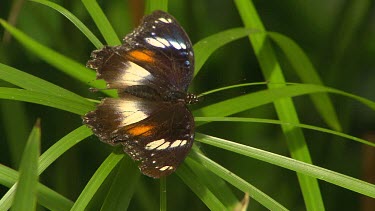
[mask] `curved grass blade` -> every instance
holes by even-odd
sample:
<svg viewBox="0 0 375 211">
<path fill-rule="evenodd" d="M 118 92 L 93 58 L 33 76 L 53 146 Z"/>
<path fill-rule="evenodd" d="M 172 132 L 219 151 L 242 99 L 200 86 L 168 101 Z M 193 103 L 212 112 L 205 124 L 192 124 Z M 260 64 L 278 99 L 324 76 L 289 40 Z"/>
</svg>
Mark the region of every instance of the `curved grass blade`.
<svg viewBox="0 0 375 211">
<path fill-rule="evenodd" d="M 10 25 L 6 22 L 0 18 L 0 23 L 5 29 L 9 31 L 11 35 L 21 43 L 26 48 L 31 51 L 40 58 L 60 70 L 67 75 L 93 87 L 100 88 L 106 87 L 105 82 L 101 80 L 95 80 L 96 76 L 95 72 L 72 60 L 64 56 L 41 44 L 32 39 L 22 32 Z M 99 90 L 111 96 L 116 96 L 116 93 L 112 90 Z"/>
<path fill-rule="evenodd" d="M 66 100 L 76 101 L 87 105 L 89 108 L 92 104 L 84 98 L 74 93 L 55 85 L 55 84 L 49 82 L 29 74 L 21 71 L 9 66 L 0 63 L 0 79 L 8 82 L 14 85 L 18 86 L 27 90 L 44 93 L 61 97 L 68 99 Z"/>
<path fill-rule="evenodd" d="M 58 12 L 64 16 L 76 26 L 91 42 L 97 48 L 101 48 L 103 45 L 99 40 L 83 23 L 75 16 L 69 11 L 63 7 L 53 2 L 45 0 L 30 0 L 31 2 L 35 2 L 41 4 L 42 4 L 51 8 Z"/>
<path fill-rule="evenodd" d="M 255 92 L 230 99 L 204 107 L 194 111 L 194 116 L 226 116 L 234 114 L 240 112 L 262 105 L 273 102 L 279 100 L 283 98 L 299 96 L 300 95 L 316 93 L 323 92 L 329 92 L 341 95 L 352 98 L 375 110 L 375 102 L 369 100 L 358 96 L 335 89 L 318 85 L 310 84 L 295 84 L 293 85 Z M 280 120 L 284 122 L 290 122 L 285 120 Z M 300 123 L 291 122 L 289 123 L 296 124 Z"/>
<path fill-rule="evenodd" d="M 240 203 L 237 198 L 233 193 L 231 189 L 224 180 L 201 165 L 197 166 L 198 165 L 193 164 L 187 159 L 185 161 L 195 175 L 200 179 L 202 183 L 206 185 L 207 187 L 218 200 L 226 207 L 231 210 L 233 210 L 234 209 L 236 205 Z M 193 146 L 193 151 L 198 153 L 202 153 L 196 145 Z M 189 153 L 189 157 L 191 154 L 193 153 Z"/>
<path fill-rule="evenodd" d="M 184 163 L 182 163 L 179 167 L 176 172 L 178 176 L 182 179 L 185 184 L 189 186 L 189 187 L 202 201 L 210 210 L 228 210 L 221 202 L 211 191 L 201 179 Z"/>
<path fill-rule="evenodd" d="M 38 203 L 50 210 L 54 210 L 69 211 L 72 206 L 73 206 L 73 202 L 58 193 L 39 183 L 38 184 L 37 189 L 37 193 Z M 0 165 L 0 184 L 1 184 L 7 187 L 11 187 L 16 183 L 19 176 L 18 172 L 12 169 L 1 164 Z M 9 193 L 13 193 L 15 192 L 11 192 Z M 2 207 L 1 203 L 0 207 Z"/>
<path fill-rule="evenodd" d="M 38 119 L 35 124 L 31 132 L 22 155 L 19 172 L 19 176 L 16 189 L 12 208 L 10 209 L 13 211 L 34 210 L 36 208 L 36 204 L 37 198 L 36 193 L 38 181 L 38 160 L 40 153 L 40 141 L 41 137 L 40 124 L 40 120 Z"/>
<path fill-rule="evenodd" d="M 208 169 L 218 176 L 234 186 L 245 193 L 248 193 L 253 199 L 257 201 L 268 209 L 271 210 L 287 210 L 286 208 L 258 189 L 247 182 L 233 173 L 208 158 L 202 154 L 194 150 L 187 159 L 187 162 L 194 164 L 195 167 L 202 166 Z"/>
<path fill-rule="evenodd" d="M 254 30 L 243 28 L 233 28 L 235 29 L 231 29 L 220 32 L 205 38 L 197 42 L 193 47 L 195 55 L 195 68 L 194 75 L 197 75 L 199 71 L 203 65 L 207 60 L 211 54 L 219 48 L 229 43 L 238 39 L 243 38 L 249 35 L 251 33 L 256 31 Z"/>
<path fill-rule="evenodd" d="M 367 196 L 375 198 L 375 185 L 362 181 L 358 179 L 316 166 L 311 164 L 296 160 L 290 158 L 266 151 L 244 145 L 222 139 L 215 137 L 197 133 L 196 136 L 196 140 L 200 142 L 224 149 L 269 163 L 291 170 L 304 174 L 304 175 L 322 180 Z"/>
<path fill-rule="evenodd" d="M 0 99 L 5 99 L 16 100 L 44 105 L 52 107 L 71 112 L 77 114 L 82 115 L 86 113 L 91 110 L 95 110 L 94 104 L 87 106 L 87 104 L 82 104 L 81 102 L 71 101 L 67 101 L 67 99 L 53 95 L 26 90 L 13 88 L 8 88 L 0 87 Z"/>
<path fill-rule="evenodd" d="M 137 186 L 140 176 L 140 172 L 135 165 L 135 163 L 131 160 L 129 156 L 124 156 L 119 165 L 119 168 L 117 169 L 117 173 L 115 177 L 112 182 L 111 186 L 101 208 L 102 211 L 113 210 L 127 210 L 131 199 Z"/>
<path fill-rule="evenodd" d="M 304 83 L 323 85 L 322 80 L 309 59 L 300 47 L 291 39 L 281 34 L 273 32 L 269 32 L 268 34 L 271 39 L 279 46 L 284 53 L 288 59 L 291 65 L 296 73 Z M 322 93 L 320 94 L 315 94 L 310 96 L 316 108 L 324 120 L 328 125 L 336 130 L 341 131 L 342 129 L 337 116 L 336 112 L 330 99 L 328 95 Z"/>
<path fill-rule="evenodd" d="M 109 22 L 103 11 L 101 9 L 97 3 L 96 0 L 82 0 L 82 2 L 87 10 L 94 21 L 105 40 L 108 45 L 113 46 L 120 45 L 121 43 L 113 28 Z"/>
<path fill-rule="evenodd" d="M 120 161 L 124 156 L 124 154 L 119 154 L 111 153 L 107 158 L 100 166 L 91 178 L 71 209 L 71 211 L 76 211 L 85 210 L 85 209 L 90 201 L 92 199 L 96 192 L 107 177 L 113 169 Z"/>
<path fill-rule="evenodd" d="M 91 130 L 85 126 L 81 126 L 65 136 L 58 141 L 40 156 L 39 161 L 38 171 L 38 175 L 42 174 L 43 171 L 58 158 L 65 152 L 76 144 L 77 144 L 84 139 L 92 134 Z M 14 188 L 10 188 L 6 194 L 7 198 L 3 197 L 4 201 L 5 202 L 0 203 L 0 210 L 8 210 L 6 209 L 1 209 L 2 207 L 2 203 L 8 203 L 10 208 L 10 202 L 13 201 L 14 193 Z M 68 210 L 72 206 L 74 206 L 72 202 L 70 207 L 69 205 Z"/>
<path fill-rule="evenodd" d="M 196 117 L 193 119 L 197 122 L 214 122 L 218 121 L 223 122 L 239 122 L 258 123 L 279 124 L 289 124 L 298 127 L 313 130 L 322 132 L 335 135 L 364 144 L 369 145 L 367 146 L 375 147 L 375 143 L 368 141 L 340 132 L 336 131 L 311 125 L 303 124 L 299 124 L 284 122 L 279 120 L 267 119 L 254 118 L 232 117 Z"/>
<path fill-rule="evenodd" d="M 265 79 L 271 83 L 268 86 L 270 90 L 284 85 L 281 84 L 277 85 L 272 83 L 285 83 L 285 79 L 279 63 L 276 58 L 275 54 L 270 42 L 267 38 L 266 34 L 254 34 L 248 37 L 251 43 Z M 286 125 L 282 125 L 282 130 L 286 139 L 288 147 L 292 157 L 307 163 L 312 163 L 312 161 L 308 147 L 302 130 L 297 127 Z M 325 210 L 324 205 L 319 186 L 317 180 L 306 176 L 302 174 L 297 173 L 298 179 L 307 210 Z M 235 3 L 245 27 L 258 29 L 265 32 L 266 30 L 255 8 L 252 1 L 246 0 L 235 0 L 234 3 Z M 286 122 L 299 123 L 299 119 L 294 105 L 291 99 L 286 98 L 274 102 L 275 109 L 279 119 Z"/>
</svg>

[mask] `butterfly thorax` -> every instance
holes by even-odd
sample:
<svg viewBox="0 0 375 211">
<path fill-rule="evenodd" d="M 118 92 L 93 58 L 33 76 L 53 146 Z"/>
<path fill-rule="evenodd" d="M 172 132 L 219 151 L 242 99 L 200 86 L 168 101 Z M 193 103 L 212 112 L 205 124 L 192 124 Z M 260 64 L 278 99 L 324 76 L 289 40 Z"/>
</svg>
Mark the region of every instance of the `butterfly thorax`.
<svg viewBox="0 0 375 211">
<path fill-rule="evenodd" d="M 193 104 L 197 102 L 198 102 L 198 100 L 197 96 L 193 94 L 180 91 L 169 90 L 165 92 L 161 93 L 159 92 L 155 89 L 151 87 L 142 85 L 133 85 L 135 86 L 130 86 L 123 89 L 119 91 L 119 95 L 129 94 L 133 96 L 145 99 L 152 101 L 156 101 L 177 102 L 183 102 L 187 104 Z"/>
</svg>

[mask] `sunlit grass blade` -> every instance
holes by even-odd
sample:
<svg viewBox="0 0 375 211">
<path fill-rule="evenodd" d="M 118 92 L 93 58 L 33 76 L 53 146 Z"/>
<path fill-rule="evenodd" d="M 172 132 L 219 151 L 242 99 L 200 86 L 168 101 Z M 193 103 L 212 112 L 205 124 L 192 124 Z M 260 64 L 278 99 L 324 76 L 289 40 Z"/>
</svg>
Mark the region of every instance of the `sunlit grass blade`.
<svg viewBox="0 0 375 211">
<path fill-rule="evenodd" d="M 236 175 L 208 158 L 202 154 L 195 151 L 190 154 L 191 155 L 187 158 L 189 163 L 194 164 L 195 168 L 198 168 L 198 165 L 202 166 L 208 169 L 214 173 L 218 176 L 234 186 L 245 193 L 248 193 L 253 199 L 257 201 L 268 209 L 271 210 L 287 210 L 287 209 L 267 195 L 241 178 Z"/>
<path fill-rule="evenodd" d="M 48 94 L 66 98 L 68 100 L 76 101 L 89 106 L 93 103 L 89 102 L 84 98 L 74 93 L 60 87 L 54 84 L 34 76 L 11 67 L 0 63 L 0 79 L 8 82 L 19 87 L 29 90 Z"/>
<path fill-rule="evenodd" d="M 121 43 L 116 33 L 102 10 L 96 1 L 97 0 L 82 0 L 82 2 L 92 18 L 105 40 L 108 45 L 113 46 L 120 45 Z"/>
<path fill-rule="evenodd" d="M 45 0 L 30 0 L 30 1 L 42 4 L 47 6 L 51 8 L 60 13 L 73 23 L 94 45 L 97 48 L 101 48 L 103 45 L 98 39 L 82 22 L 74 15 L 69 11 L 63 7 L 53 2 Z"/>
<path fill-rule="evenodd" d="M 304 83 L 310 83 L 314 84 L 323 85 L 322 81 L 319 75 L 316 70 L 313 66 L 309 59 L 300 47 L 291 39 L 281 34 L 273 32 L 269 32 L 268 34 L 271 39 L 279 46 L 284 53 L 288 59 L 291 65 L 296 73 Z M 341 127 L 335 110 L 333 106 L 332 102 L 327 94 L 323 93 L 311 95 L 311 98 L 320 115 L 328 125 L 336 130 L 340 131 Z"/>
<path fill-rule="evenodd" d="M 0 211 L 6 211 L 10 209 L 12 205 L 14 196 L 15 195 L 15 191 L 17 186 L 17 183 L 12 186 L 11 187 L 6 194 L 4 194 L 2 198 L 0 200 Z"/>
<path fill-rule="evenodd" d="M 263 75 L 267 81 L 272 82 L 268 84 L 269 89 L 273 89 L 278 87 L 285 86 L 285 79 L 279 63 L 278 62 L 271 44 L 266 34 L 251 34 L 249 38 L 262 71 Z M 309 163 L 312 163 L 309 150 L 305 140 L 303 132 L 300 128 L 288 125 L 282 125 L 282 130 L 286 139 L 287 145 L 293 158 Z M 316 179 L 297 173 L 298 179 L 306 207 L 307 210 L 324 210 L 324 205 L 319 186 Z M 262 31 L 266 31 L 264 26 L 252 2 L 248 0 L 235 0 L 236 7 L 246 28 L 251 28 L 258 29 Z M 275 109 L 279 119 L 286 122 L 299 123 L 299 119 L 294 105 L 291 99 L 286 98 L 274 102 Z M 279 84 L 272 84 L 274 83 L 281 83 Z"/>
<path fill-rule="evenodd" d="M 38 160 L 40 153 L 40 140 L 41 142 L 40 120 L 37 120 L 31 132 L 22 155 L 19 172 L 19 176 L 16 188 L 15 196 L 11 210 L 13 211 L 34 210 L 36 207 L 37 198 L 36 191 L 37 193 L 38 175 Z"/>
<path fill-rule="evenodd" d="M 310 84 L 296 84 L 283 87 L 273 88 L 275 89 L 264 90 L 248 94 L 233 98 L 213 104 L 207 106 L 194 111 L 194 116 L 226 116 L 230 115 L 250 109 L 258 106 L 263 105 L 277 101 L 283 98 L 300 96 L 301 95 L 319 93 L 328 92 L 340 95 L 351 98 L 367 106 L 373 110 L 375 110 L 375 102 L 359 96 L 328 87 L 318 85 Z M 295 124 L 300 124 L 298 123 L 282 120 L 283 122 L 287 122 Z"/>
<path fill-rule="evenodd" d="M 87 126 L 83 125 L 76 129 L 71 132 L 59 140 L 53 145 L 50 147 L 40 156 L 39 163 L 38 173 L 40 174 L 47 168 L 55 161 L 64 153 L 74 146 L 82 141 L 86 138 L 92 135 L 92 131 Z"/>
<path fill-rule="evenodd" d="M 280 121 L 281 120 L 265 119 L 256 118 L 238 117 L 196 117 L 194 118 L 196 122 L 217 122 L 215 121 L 224 122 L 240 122 L 257 123 L 278 124 L 280 125 L 285 124 L 293 125 L 293 126 L 312 130 L 319 131 L 325 133 L 331 134 L 352 140 L 370 146 L 375 147 L 375 143 L 359 138 L 340 132 L 336 131 L 311 125 L 303 124 L 298 124 Z"/>
<path fill-rule="evenodd" d="M 210 190 L 221 202 L 224 206 L 231 210 L 233 210 L 235 207 L 239 202 L 238 198 L 234 194 L 232 190 L 224 180 L 215 174 L 213 173 L 208 169 L 201 165 L 197 165 L 193 163 L 188 159 L 186 159 L 185 162 L 190 168 L 193 172 Z M 194 151 L 190 153 L 189 154 L 188 158 L 189 157 L 194 154 L 193 153 L 193 152 L 200 153 L 201 153 L 199 149 L 195 144 L 192 151 Z"/>
<path fill-rule="evenodd" d="M 120 162 L 124 155 L 123 154 L 119 154 L 111 153 L 107 158 L 101 165 L 97 170 L 94 175 L 93 175 L 80 195 L 74 204 L 71 210 L 72 211 L 78 211 L 85 210 L 85 209 L 90 201 L 92 199 L 96 192 L 104 181 L 108 176 L 116 165 Z"/>
<path fill-rule="evenodd" d="M 26 48 L 31 51 L 40 58 L 71 77 L 80 81 L 93 87 L 100 88 L 105 88 L 106 86 L 104 81 L 99 80 L 95 80 L 96 74 L 94 71 L 90 70 L 83 65 L 76 62 L 67 57 L 62 55 L 47 47 L 37 42 L 30 37 L 25 34 L 1 19 L 0 20 L 0 24 L 16 39 Z M 116 93 L 112 90 L 100 90 L 103 92 L 111 96 L 116 96 Z"/>
<path fill-rule="evenodd" d="M 270 44 L 265 35 L 255 35 L 249 37 L 255 52 L 265 78 L 272 83 L 278 82 L 281 83 L 286 83 L 283 74 Z M 292 126 L 282 126 L 283 131 L 291 154 L 293 158 L 304 161 L 308 163 L 312 162 L 308 148 L 306 144 L 303 132 L 299 129 Z M 307 210 L 323 210 L 324 206 L 317 180 L 305 176 L 297 173 L 298 178 L 306 206 Z M 235 2 L 241 17 L 246 27 L 254 27 L 263 30 L 265 29 L 251 1 L 237 0 Z M 279 119 L 290 122 L 299 123 L 299 120 L 293 102 L 289 99 L 284 99 L 274 103 Z M 283 85 L 278 85 L 268 84 L 270 89 L 281 86 Z"/>
<path fill-rule="evenodd" d="M 77 144 L 84 139 L 92 134 L 91 130 L 85 126 L 82 126 L 68 134 L 58 141 L 39 157 L 38 175 L 39 175 L 51 164 L 56 160 L 65 152 L 72 147 Z M 13 194 L 14 188 L 10 188 L 6 194 L 8 198 L 7 201 L 12 201 L 14 196 L 14 192 Z M 2 210 L 1 207 L 1 203 L 0 206 L 0 210 Z M 9 206 L 10 208 L 10 203 Z"/>
<path fill-rule="evenodd" d="M 219 138 L 198 133 L 196 135 L 196 140 L 200 142 L 224 149 L 269 163 L 291 170 L 298 172 L 310 177 L 319 179 L 353 191 L 367 196 L 375 198 L 375 185 L 360 180 L 349 176 L 345 175 L 326 169 L 307 163 L 293 159 L 273 153 L 255 148 L 244 145 Z"/>
<path fill-rule="evenodd" d="M 113 180 L 110 188 L 101 208 L 102 211 L 111 210 L 127 210 L 131 199 L 132 199 L 136 186 L 137 188 L 138 181 L 140 177 L 140 172 L 137 168 L 135 164 L 130 158 L 129 156 L 124 156 L 119 165 L 119 168 L 117 169 L 117 173 Z"/>
<path fill-rule="evenodd" d="M 79 102 L 73 101 L 67 101 L 67 99 L 53 95 L 26 90 L 13 88 L 6 88 L 0 87 L 0 99 L 4 99 L 15 100 L 33 103 L 48 106 L 67 111 L 77 114 L 82 115 L 95 108 L 93 103 L 91 106 L 87 106 L 87 104 L 83 104 Z"/>
<path fill-rule="evenodd" d="M 178 175 L 184 182 L 201 200 L 210 210 L 227 210 L 227 209 L 223 203 L 217 198 L 200 178 L 196 175 L 194 173 L 189 167 L 189 166 L 184 163 L 182 163 L 179 167 L 176 172 Z"/>
<path fill-rule="evenodd" d="M 45 186 L 39 183 L 37 187 L 37 193 L 38 203 L 43 206 L 50 210 L 55 210 L 68 211 L 73 206 L 73 202 Z M 11 187 L 16 183 L 19 176 L 18 172 L 5 166 L 1 164 L 0 165 L 0 184 L 3 185 L 7 187 Z M 13 191 L 8 191 L 9 193 L 13 193 Z M 0 207 L 2 206 L 1 204 Z"/>
<path fill-rule="evenodd" d="M 220 32 L 205 38 L 197 42 L 193 47 L 195 55 L 195 68 L 194 75 L 197 75 L 199 71 L 203 65 L 212 54 L 214 52 L 219 48 L 231 42 L 245 37 L 249 35 L 251 33 L 256 31 L 254 30 L 243 28 L 233 28 L 235 29 L 231 29 Z"/>
<path fill-rule="evenodd" d="M 168 11 L 168 0 L 146 0 L 145 3 L 145 14 L 149 14 L 153 11 L 155 10 L 159 10 Z"/>
</svg>

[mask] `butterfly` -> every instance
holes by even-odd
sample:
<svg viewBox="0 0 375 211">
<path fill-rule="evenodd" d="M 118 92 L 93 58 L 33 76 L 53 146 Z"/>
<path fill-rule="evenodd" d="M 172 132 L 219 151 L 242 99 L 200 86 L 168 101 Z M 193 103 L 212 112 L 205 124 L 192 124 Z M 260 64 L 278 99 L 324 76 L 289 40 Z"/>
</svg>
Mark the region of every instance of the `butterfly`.
<svg viewBox="0 0 375 211">
<path fill-rule="evenodd" d="M 97 71 L 97 79 L 105 79 L 108 89 L 116 89 L 120 98 L 104 98 L 94 111 L 89 112 L 83 116 L 83 121 L 100 140 L 111 145 L 122 145 L 123 149 L 131 158 L 137 162 L 141 172 L 146 175 L 154 178 L 158 178 L 169 175 L 174 172 L 190 151 L 194 138 L 194 120 L 192 114 L 187 107 L 187 104 L 196 103 L 199 99 L 194 95 L 186 92 L 193 77 L 194 67 L 194 55 L 191 42 L 187 34 L 174 17 L 164 11 L 154 11 L 153 13 L 143 18 L 140 25 L 124 38 L 122 45 L 112 47 L 108 46 L 92 52 L 91 57 L 86 66 Z"/>
</svg>

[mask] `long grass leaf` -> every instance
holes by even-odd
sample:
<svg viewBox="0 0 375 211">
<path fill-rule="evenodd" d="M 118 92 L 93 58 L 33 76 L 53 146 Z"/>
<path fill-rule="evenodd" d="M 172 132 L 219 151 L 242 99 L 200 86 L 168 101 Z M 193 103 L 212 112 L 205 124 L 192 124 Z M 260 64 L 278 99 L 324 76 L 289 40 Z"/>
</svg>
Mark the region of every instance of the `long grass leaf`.
<svg viewBox="0 0 375 211">
<path fill-rule="evenodd" d="M 82 2 L 86 8 L 90 15 L 94 21 L 105 40 L 108 45 L 113 46 L 120 45 L 121 43 L 116 33 L 102 10 L 96 1 L 97 0 L 82 0 Z"/>
<path fill-rule="evenodd" d="M 96 192 L 107 177 L 113 169 L 120 161 L 123 157 L 125 155 L 121 154 L 119 154 L 111 153 L 107 158 L 101 165 L 97 170 L 88 183 L 74 204 L 71 210 L 72 211 L 85 210 L 85 209 L 90 201 L 92 199 Z"/>
<path fill-rule="evenodd" d="M 20 175 L 18 179 L 13 205 L 11 210 L 17 211 L 30 210 L 34 210 L 36 207 L 38 176 L 38 160 L 40 153 L 40 141 L 41 137 L 40 124 L 40 120 L 37 120 L 31 132 L 25 147 L 22 157 L 20 165 L 19 174 Z"/>
<path fill-rule="evenodd" d="M 298 172 L 310 177 L 315 178 L 326 181 L 330 183 L 334 184 L 364 195 L 375 198 L 375 185 L 360 180 L 349 176 L 345 175 L 326 169 L 304 162 L 300 161 L 276 154 L 266 151 L 244 145 L 215 137 L 202 134 L 198 133 L 196 136 L 196 140 L 200 142 L 221 148 L 256 159 L 279 166 L 288 169 Z"/>
<path fill-rule="evenodd" d="M 54 210 L 69 211 L 72 206 L 73 206 L 73 202 L 63 196 L 43 185 L 39 183 L 37 187 L 37 193 L 38 203 L 50 210 Z M 12 169 L 1 164 L 0 165 L 0 184 L 5 186 L 7 187 L 11 187 L 16 183 L 19 176 L 18 172 Z M 9 192 L 12 193 L 12 191 Z"/>
<path fill-rule="evenodd" d="M 291 39 L 281 34 L 273 32 L 269 32 L 268 34 L 271 39 L 279 46 L 284 53 L 288 59 L 293 68 L 296 73 L 304 83 L 323 85 L 322 81 L 319 75 L 313 66 L 309 59 L 300 47 Z M 341 127 L 335 110 L 329 96 L 324 93 L 318 94 L 310 95 L 311 98 L 320 115 L 328 125 L 336 130 L 340 131 Z"/>
<path fill-rule="evenodd" d="M 214 52 L 219 48 L 229 43 L 238 39 L 243 38 L 247 36 L 251 33 L 256 31 L 250 29 L 242 28 L 236 28 L 232 29 L 229 29 L 215 34 L 205 38 L 201 40 L 194 44 L 193 49 L 194 47 L 195 57 L 195 68 L 194 75 L 197 75 L 203 65 L 212 54 Z"/>
<path fill-rule="evenodd" d="M 261 191 L 233 173 L 208 158 L 202 154 L 195 151 L 196 152 L 192 152 L 188 158 L 189 159 L 198 165 L 202 165 L 203 167 L 208 169 L 213 172 L 218 176 L 234 186 L 245 193 L 247 193 L 255 200 L 270 210 L 287 210 L 287 209 L 267 195 Z"/>
<path fill-rule="evenodd" d="M 52 107 L 71 112 L 77 114 L 82 115 L 95 108 L 93 103 L 89 107 L 85 102 L 84 104 L 80 102 L 74 101 L 67 101 L 67 99 L 53 95 L 26 90 L 13 88 L 8 88 L 0 87 L 0 99 L 4 99 L 15 100 L 33 103 Z"/>
<path fill-rule="evenodd" d="M 30 1 L 42 4 L 51 8 L 58 12 L 64 16 L 76 26 L 94 45 L 97 48 L 101 48 L 103 45 L 99 40 L 83 23 L 74 15 L 69 11 L 63 7 L 53 2 L 45 0 L 30 0 Z"/>
</svg>

